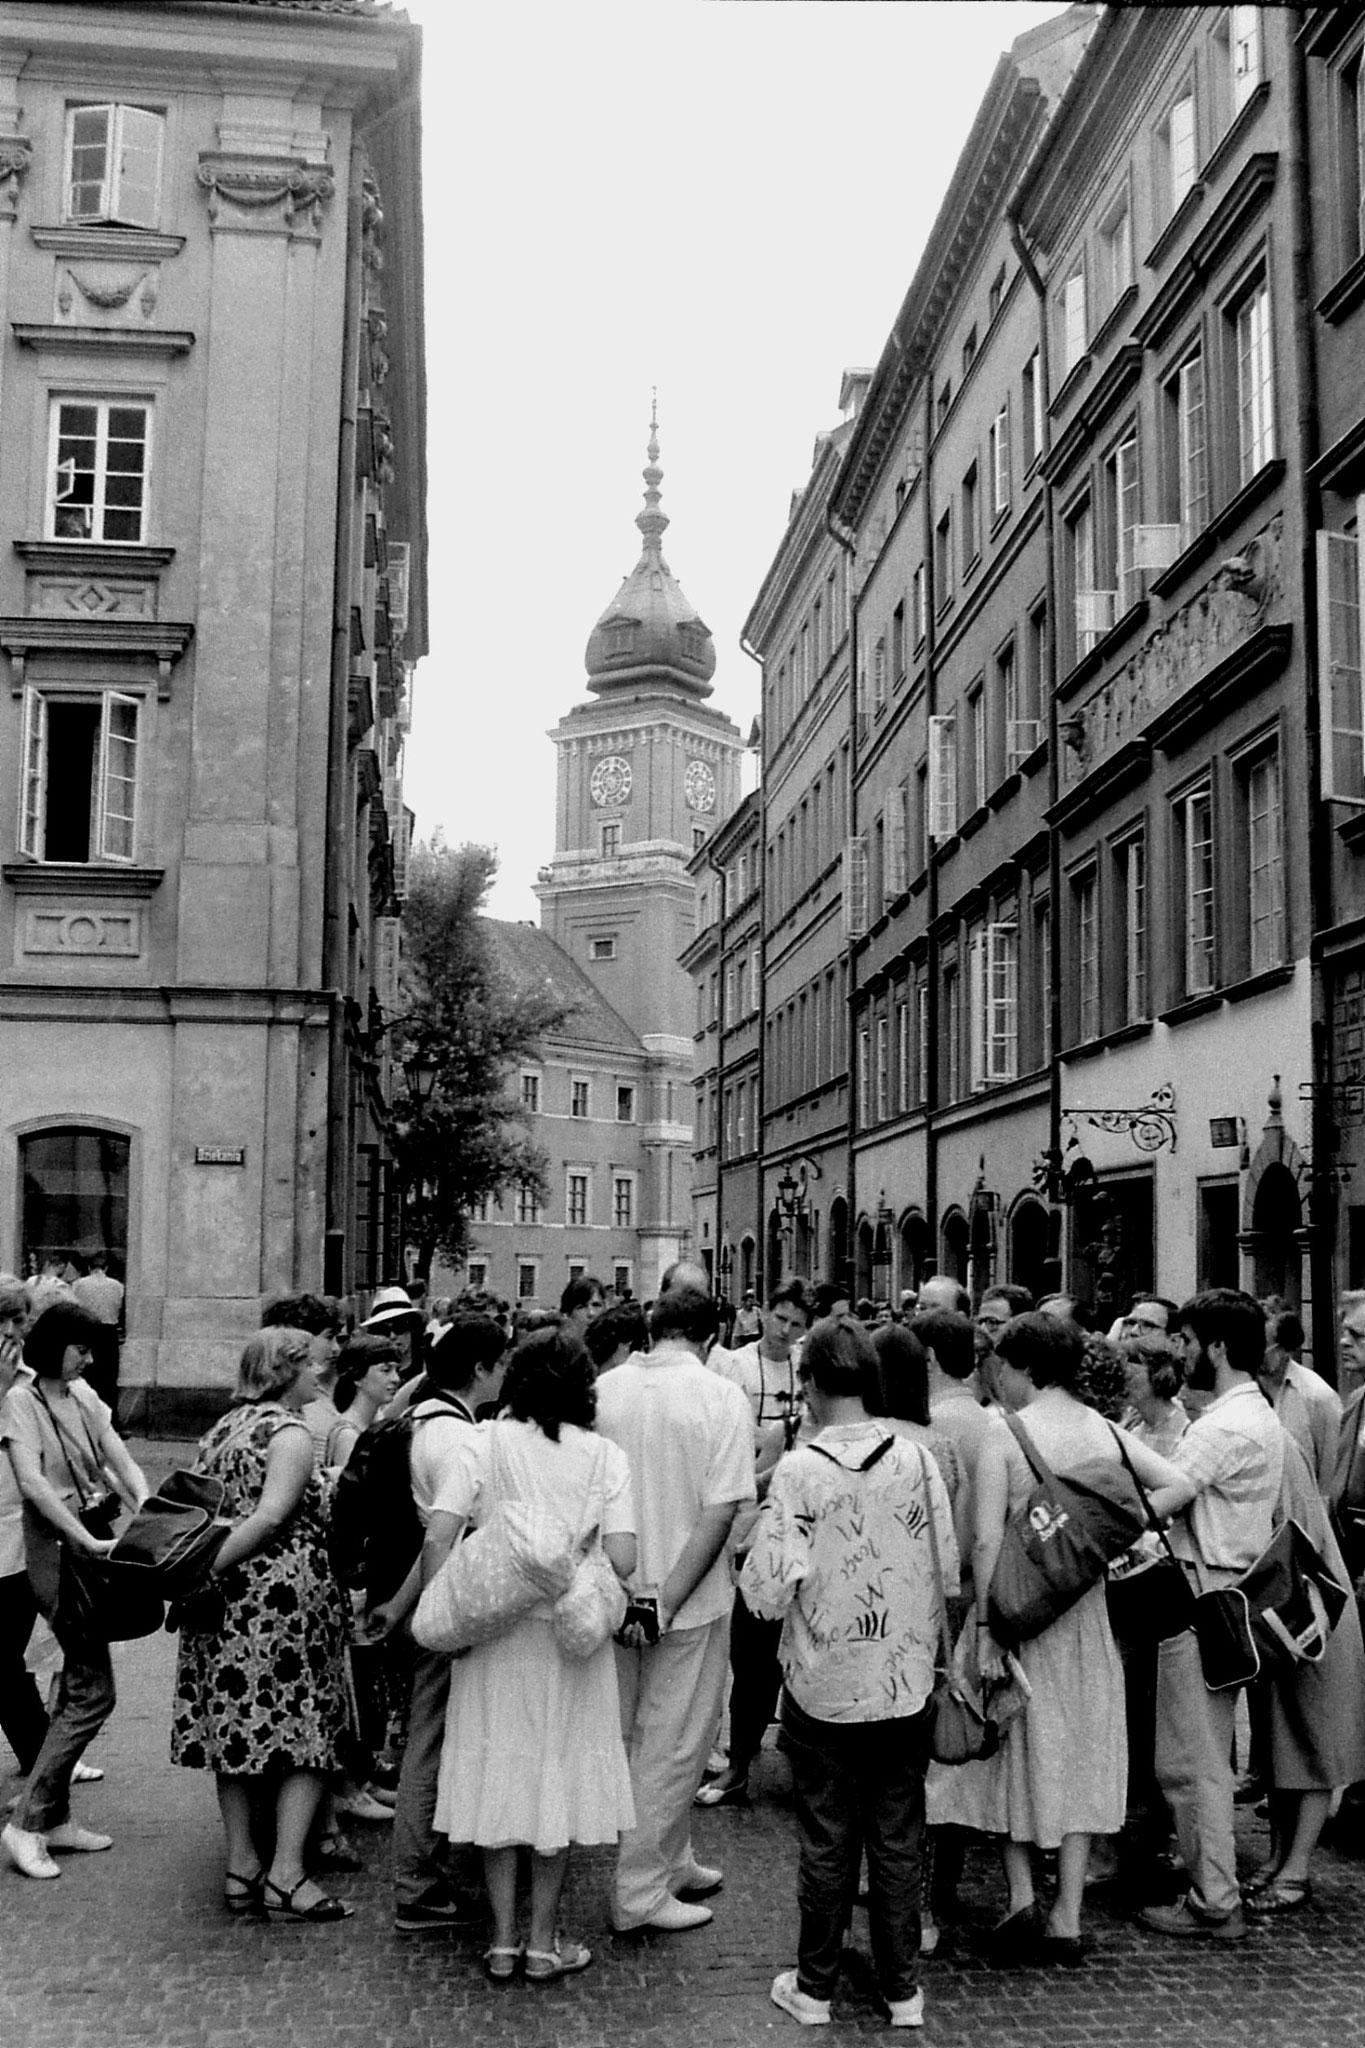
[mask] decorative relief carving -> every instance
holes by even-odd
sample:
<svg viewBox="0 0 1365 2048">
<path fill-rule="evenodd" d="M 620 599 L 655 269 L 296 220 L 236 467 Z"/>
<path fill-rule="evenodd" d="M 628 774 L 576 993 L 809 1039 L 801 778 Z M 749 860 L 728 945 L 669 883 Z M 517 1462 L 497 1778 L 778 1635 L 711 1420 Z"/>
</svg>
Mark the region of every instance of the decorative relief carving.
<svg viewBox="0 0 1365 2048">
<path fill-rule="evenodd" d="M 58 273 L 56 297 L 57 316 L 60 321 L 80 322 L 82 315 L 80 299 L 103 315 L 123 311 L 130 322 L 140 316 L 143 321 L 150 320 L 156 309 L 159 285 L 158 273 L 153 269 L 134 269 L 112 268 L 92 273 L 63 268 Z"/>
<path fill-rule="evenodd" d="M 383 234 L 384 228 L 384 216 L 378 182 L 372 166 L 366 163 L 362 175 L 362 263 L 371 276 L 378 276 L 384 268 Z"/>
<path fill-rule="evenodd" d="M 156 614 L 157 584 L 139 580 L 109 579 L 54 575 L 31 577 L 29 583 L 29 611 L 51 616 L 154 618 Z"/>
<path fill-rule="evenodd" d="M 142 954 L 140 912 L 136 910 L 35 910 L 28 911 L 23 924 L 23 953 L 43 955 L 64 954 L 72 955 L 135 958 Z"/>
<path fill-rule="evenodd" d="M 198 184 L 209 193 L 209 219 L 214 225 L 244 225 L 229 212 L 225 217 L 223 205 L 259 220 L 259 225 L 266 230 L 315 237 L 320 233 L 323 207 L 335 194 L 335 177 L 330 167 L 291 160 L 238 156 L 207 151 L 200 156 L 196 174 Z M 278 209 L 279 221 L 266 221 L 263 217 L 268 209 Z"/>
<path fill-rule="evenodd" d="M 1250 636 L 1265 622 L 1267 612 L 1283 598 L 1282 551 L 1283 515 L 1278 512 L 1266 527 L 1246 544 L 1241 553 L 1225 560 L 1211 578 L 1182 609 L 1151 633 L 1125 664 L 1105 680 L 1084 703 L 1073 708 L 1064 722 L 1066 781 L 1077 782 L 1114 746 L 1131 737 L 1164 702 L 1182 692 L 1236 643 Z"/>
<path fill-rule="evenodd" d="M 19 183 L 29 169 L 32 159 L 32 144 L 27 138 L 15 135 L 0 138 L 0 219 L 15 219 L 17 212 Z"/>
</svg>

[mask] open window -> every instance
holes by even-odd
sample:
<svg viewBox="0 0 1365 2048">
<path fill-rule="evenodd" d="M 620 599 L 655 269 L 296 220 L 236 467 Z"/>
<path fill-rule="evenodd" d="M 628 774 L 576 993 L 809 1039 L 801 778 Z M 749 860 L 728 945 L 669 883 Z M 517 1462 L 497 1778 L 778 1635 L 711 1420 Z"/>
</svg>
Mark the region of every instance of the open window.
<svg viewBox="0 0 1365 2048">
<path fill-rule="evenodd" d="M 22 748 L 19 850 L 37 861 L 82 863 L 134 861 L 136 835 L 140 703 L 137 699 L 113 690 L 81 693 L 25 689 Z"/>
<path fill-rule="evenodd" d="M 154 228 L 159 222 L 165 116 L 160 111 L 112 102 L 70 106 L 67 119 L 65 209 L 66 220 Z"/>
</svg>

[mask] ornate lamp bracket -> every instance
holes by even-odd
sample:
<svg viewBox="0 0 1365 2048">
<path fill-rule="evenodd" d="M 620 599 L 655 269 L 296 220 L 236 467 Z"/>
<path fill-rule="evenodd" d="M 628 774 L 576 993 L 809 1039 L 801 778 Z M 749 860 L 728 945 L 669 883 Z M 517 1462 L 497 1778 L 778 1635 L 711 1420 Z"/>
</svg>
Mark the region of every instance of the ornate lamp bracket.
<svg viewBox="0 0 1365 2048">
<path fill-rule="evenodd" d="M 1100 1108 L 1072 1107 L 1062 1109 L 1064 1117 L 1084 1122 L 1097 1129 L 1113 1134 L 1128 1134 L 1141 1152 L 1152 1154 L 1168 1147 L 1173 1155 L 1176 1149 L 1176 1107 L 1175 1092 L 1171 1084 L 1160 1084 L 1146 1104 L 1136 1108 Z"/>
</svg>

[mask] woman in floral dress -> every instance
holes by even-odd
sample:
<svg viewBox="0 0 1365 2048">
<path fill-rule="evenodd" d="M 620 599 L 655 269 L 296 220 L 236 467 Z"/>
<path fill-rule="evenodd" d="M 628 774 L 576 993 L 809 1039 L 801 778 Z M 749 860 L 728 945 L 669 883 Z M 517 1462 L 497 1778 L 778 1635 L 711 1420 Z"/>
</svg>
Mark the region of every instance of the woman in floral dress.
<svg viewBox="0 0 1365 2048">
<path fill-rule="evenodd" d="M 225 1906 L 233 1913 L 267 1911 L 299 1921 L 344 1919 L 352 1909 L 325 1895 L 304 1870 L 304 1849 L 328 1776 L 336 1772 L 348 1718 L 343 1661 L 350 1617 L 327 1556 L 325 1488 L 314 1472 L 313 1443 L 299 1410 L 318 1396 L 307 1333 L 280 1327 L 259 1332 L 244 1350 L 234 1405 L 200 1442 L 196 1468 L 224 1481 L 224 1511 L 234 1524 L 214 1564 L 214 1586 L 223 1599 L 221 1614 L 192 1613 L 181 1635 L 171 1749 L 173 1762 L 215 1771 L 226 1840 Z M 252 1799 L 263 1780 L 275 1790 L 275 1836 L 272 1861 L 266 1870 L 251 1835 Z"/>
</svg>

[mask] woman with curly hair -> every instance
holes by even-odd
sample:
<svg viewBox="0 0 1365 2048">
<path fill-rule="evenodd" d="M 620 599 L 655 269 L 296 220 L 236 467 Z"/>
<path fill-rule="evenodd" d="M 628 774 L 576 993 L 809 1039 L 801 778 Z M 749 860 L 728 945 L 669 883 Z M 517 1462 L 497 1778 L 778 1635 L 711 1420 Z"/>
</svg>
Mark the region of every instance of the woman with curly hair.
<svg viewBox="0 0 1365 2048">
<path fill-rule="evenodd" d="M 226 1840 L 225 1907 L 233 1914 L 268 1912 L 306 1923 L 347 1918 L 352 1909 L 324 1893 L 305 1870 L 305 1845 L 329 1775 L 337 1773 L 347 1722 L 344 1658 L 350 1619 L 328 1557 L 324 1489 L 314 1470 L 313 1443 L 300 1411 L 318 1395 L 310 1336 L 303 1331 L 279 1327 L 259 1331 L 243 1350 L 233 1407 L 200 1441 L 195 1468 L 223 1480 L 232 1528 L 213 1565 L 214 1585 L 222 1597 L 219 1612 L 192 1611 L 181 1630 L 171 1748 L 172 1762 L 215 1771 Z M 273 1858 L 267 1870 L 252 1835 L 252 1801 L 262 1785 L 274 1792 Z"/>
<path fill-rule="evenodd" d="M 592 1952 L 557 1933 L 558 1910 L 572 1843 L 610 1845 L 635 1824 L 629 1774 L 621 1733 L 614 1652 L 609 1640 L 585 1661 L 568 1657 L 558 1647 L 546 1601 L 502 1635 L 453 1661 L 435 1821 L 437 1832 L 481 1848 L 492 1917 L 492 1942 L 484 1961 L 490 1978 L 505 1982 L 523 1968 L 528 1982 L 544 1982 L 587 1968 Z M 592 1365 L 584 1345 L 569 1328 L 540 1329 L 519 1343 L 503 1380 L 500 1418 L 479 1430 L 479 1457 L 440 1502 L 452 1542 L 467 1524 L 478 1524 L 499 1501 L 529 1501 L 553 1513 L 581 1538 L 597 1527 L 610 1563 L 623 1581 L 634 1570 L 637 1550 L 628 1462 L 619 1447 L 594 1433 L 596 1398 Z M 517 1938 L 517 1851 L 524 1845 L 532 1851 L 528 1940 Z"/>
</svg>

